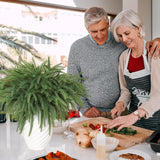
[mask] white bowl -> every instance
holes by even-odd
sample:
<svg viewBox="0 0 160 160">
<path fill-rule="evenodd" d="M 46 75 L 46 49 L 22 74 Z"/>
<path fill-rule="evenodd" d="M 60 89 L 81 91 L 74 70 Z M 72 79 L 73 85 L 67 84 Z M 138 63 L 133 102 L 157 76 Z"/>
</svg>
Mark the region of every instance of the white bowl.
<svg viewBox="0 0 160 160">
<path fill-rule="evenodd" d="M 106 137 L 105 142 L 106 140 L 106 152 L 111 152 L 115 150 L 119 143 L 119 140 L 117 138 L 111 137 Z M 92 139 L 91 142 L 94 148 L 96 149 L 96 137 Z"/>
<path fill-rule="evenodd" d="M 53 128 L 53 133 L 57 133 L 55 134 L 60 133 L 62 133 L 66 130 L 68 126 L 68 122 L 66 121 L 67 122 L 62 122 L 62 123 L 57 121 L 56 119 L 54 123 L 55 123 L 55 124 Z"/>
</svg>

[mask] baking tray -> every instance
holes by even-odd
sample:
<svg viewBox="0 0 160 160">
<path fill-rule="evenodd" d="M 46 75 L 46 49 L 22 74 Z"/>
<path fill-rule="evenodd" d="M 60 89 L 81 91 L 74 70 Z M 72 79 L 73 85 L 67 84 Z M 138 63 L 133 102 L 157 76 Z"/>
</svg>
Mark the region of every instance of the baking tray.
<svg viewBox="0 0 160 160">
<path fill-rule="evenodd" d="M 48 156 L 46 155 L 44 156 L 41 156 L 32 160 L 39 160 L 39 158 L 44 158 L 46 160 L 45 156 Z M 75 160 L 79 160 L 74 158 L 73 158 Z"/>
</svg>

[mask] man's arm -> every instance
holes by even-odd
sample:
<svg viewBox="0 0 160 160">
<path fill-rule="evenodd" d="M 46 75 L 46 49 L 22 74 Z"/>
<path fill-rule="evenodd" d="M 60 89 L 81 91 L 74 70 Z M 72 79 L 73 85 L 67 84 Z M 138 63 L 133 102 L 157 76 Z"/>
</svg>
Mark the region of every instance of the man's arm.
<svg viewBox="0 0 160 160">
<path fill-rule="evenodd" d="M 146 48 L 149 53 L 149 54 L 151 57 L 154 56 L 155 60 L 158 56 L 160 59 L 160 38 L 157 38 L 153 40 L 147 42 L 146 47 Z"/>
<path fill-rule="evenodd" d="M 78 52 L 77 54 L 77 49 L 76 49 L 77 47 L 73 44 L 71 47 L 69 55 L 68 62 L 67 73 L 74 75 L 78 75 L 78 74 L 83 77 L 83 75 L 81 75 L 81 68 L 78 61 L 79 59 L 78 55 L 80 54 Z M 79 111 L 81 111 L 82 115 L 88 108 L 90 108 L 89 104 L 87 102 L 87 98 L 83 98 L 82 96 L 81 100 L 82 99 L 84 106 L 83 108 L 79 108 L 79 106 L 76 106 Z"/>
</svg>

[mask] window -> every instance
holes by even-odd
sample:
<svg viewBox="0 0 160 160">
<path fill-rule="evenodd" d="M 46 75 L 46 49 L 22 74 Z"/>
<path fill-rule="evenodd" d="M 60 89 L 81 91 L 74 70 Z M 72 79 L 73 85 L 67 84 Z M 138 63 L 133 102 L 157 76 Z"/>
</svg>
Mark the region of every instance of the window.
<svg viewBox="0 0 160 160">
<path fill-rule="evenodd" d="M 22 41 L 27 42 L 27 37 L 26 36 L 22 36 Z"/>
<path fill-rule="evenodd" d="M 19 40 L 33 46 L 37 50 L 39 55 L 43 61 L 49 56 L 53 65 L 59 63 L 63 63 L 66 68 L 67 65 L 68 56 L 71 44 L 76 40 L 88 34 L 84 26 L 84 11 L 76 9 L 59 8 L 40 6 L 22 4 L 14 3 L 0 2 L 0 20 L 1 30 L 3 30 L 3 34 L 14 37 Z M 4 44 L 0 43 L 0 50 L 4 50 L 5 54 L 10 54 L 7 48 Z M 48 37 L 52 39 L 48 39 L 41 37 L 37 36 L 37 33 Z M 28 60 L 27 54 L 31 58 L 31 54 L 24 53 L 25 57 L 22 57 Z M 9 55 L 11 59 L 14 56 Z M 15 58 L 16 62 L 19 58 Z M 4 24 L 7 27 L 3 27 Z M 0 61 L 0 65 L 2 64 Z"/>
<path fill-rule="evenodd" d="M 29 44 L 33 44 L 33 36 L 28 36 L 28 42 Z"/>
<path fill-rule="evenodd" d="M 38 42 L 40 41 L 38 37 L 35 37 L 35 45 L 40 43 Z"/>
</svg>

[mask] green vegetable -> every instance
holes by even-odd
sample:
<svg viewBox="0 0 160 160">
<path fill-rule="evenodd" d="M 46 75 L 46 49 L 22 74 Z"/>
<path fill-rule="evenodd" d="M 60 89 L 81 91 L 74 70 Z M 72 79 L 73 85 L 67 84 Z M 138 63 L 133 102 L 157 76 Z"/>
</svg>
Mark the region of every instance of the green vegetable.
<svg viewBox="0 0 160 160">
<path fill-rule="evenodd" d="M 87 127 L 87 123 L 83 123 L 83 127 Z"/>
<path fill-rule="evenodd" d="M 110 134 L 112 133 L 110 132 L 115 133 L 126 135 L 132 135 L 132 136 L 136 134 L 137 132 L 138 131 L 131 128 L 127 127 L 120 129 L 122 130 L 117 131 L 117 129 L 119 128 L 115 127 L 114 128 L 106 130 L 106 133 Z"/>
<path fill-rule="evenodd" d="M 110 133 L 110 137 L 113 137 L 115 135 L 112 133 Z"/>
</svg>

